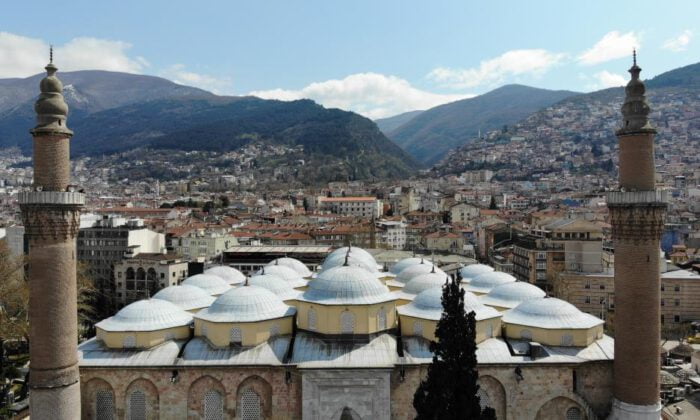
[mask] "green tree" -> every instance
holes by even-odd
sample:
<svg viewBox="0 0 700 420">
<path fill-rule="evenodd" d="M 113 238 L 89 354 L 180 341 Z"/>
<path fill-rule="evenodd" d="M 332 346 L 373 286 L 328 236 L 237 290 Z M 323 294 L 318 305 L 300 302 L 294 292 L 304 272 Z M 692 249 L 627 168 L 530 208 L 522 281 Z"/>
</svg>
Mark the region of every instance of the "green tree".
<svg viewBox="0 0 700 420">
<path fill-rule="evenodd" d="M 498 207 L 496 203 L 495 196 L 492 195 L 491 198 L 490 205 L 489 203 L 489 208 L 490 210 L 494 210 L 498 209 Z"/>
<path fill-rule="evenodd" d="M 414 395 L 413 405 L 417 413 L 417 420 L 495 419 L 495 412 L 491 407 L 482 408 L 480 404 L 476 353 L 476 324 L 474 312 L 464 313 L 464 291 L 460 286 L 460 278 L 456 280 L 448 280 L 443 288 L 442 300 L 443 312 L 435 331 L 436 341 L 430 342 L 430 348 L 434 355 L 432 362 L 428 367 L 428 373 L 426 379 L 422 381 Z"/>
</svg>

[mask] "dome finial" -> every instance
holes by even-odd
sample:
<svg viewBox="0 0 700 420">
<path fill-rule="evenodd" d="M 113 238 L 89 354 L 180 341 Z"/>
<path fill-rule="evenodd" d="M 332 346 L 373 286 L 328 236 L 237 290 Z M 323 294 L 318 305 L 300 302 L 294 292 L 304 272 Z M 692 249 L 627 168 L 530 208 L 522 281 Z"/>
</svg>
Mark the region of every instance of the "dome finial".
<svg viewBox="0 0 700 420">
<path fill-rule="evenodd" d="M 53 45 L 50 45 L 50 60 L 49 64 L 52 64 L 53 62 Z"/>
<path fill-rule="evenodd" d="M 343 266 L 348 266 L 349 264 L 350 249 L 348 246 L 348 251 L 346 252 L 345 259 Z"/>
<path fill-rule="evenodd" d="M 637 66 L 636 57 L 636 48 L 634 48 L 633 51 L 633 66 Z"/>
</svg>

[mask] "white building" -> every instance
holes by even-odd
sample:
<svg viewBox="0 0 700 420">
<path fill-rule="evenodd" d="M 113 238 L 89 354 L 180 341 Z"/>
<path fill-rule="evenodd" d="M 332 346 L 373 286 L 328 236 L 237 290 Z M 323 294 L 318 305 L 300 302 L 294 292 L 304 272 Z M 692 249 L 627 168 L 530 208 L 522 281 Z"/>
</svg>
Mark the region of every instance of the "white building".
<svg viewBox="0 0 700 420">
<path fill-rule="evenodd" d="M 376 222 L 376 225 L 379 230 L 378 233 L 378 243 L 390 249 L 401 250 L 405 249 L 406 245 L 406 223 L 402 221 L 386 221 L 382 220 Z"/>
<path fill-rule="evenodd" d="M 371 218 L 380 216 L 382 209 L 382 201 L 374 197 L 318 197 L 318 206 L 320 211 L 328 211 L 337 214 Z"/>
</svg>

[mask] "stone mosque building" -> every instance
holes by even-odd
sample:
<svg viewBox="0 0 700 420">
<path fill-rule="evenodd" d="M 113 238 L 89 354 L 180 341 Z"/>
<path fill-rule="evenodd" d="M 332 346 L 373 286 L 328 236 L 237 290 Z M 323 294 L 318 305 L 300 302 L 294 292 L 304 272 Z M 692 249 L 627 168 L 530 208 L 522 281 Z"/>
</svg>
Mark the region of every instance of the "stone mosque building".
<svg viewBox="0 0 700 420">
<path fill-rule="evenodd" d="M 442 312 L 441 289 L 448 275 L 425 259 L 408 258 L 383 271 L 369 252 L 352 246 L 330 252 L 317 274 L 292 258 L 279 258 L 248 278 L 230 267 L 218 266 L 162 290 L 149 299 L 135 302 L 97 324 L 97 336 L 76 347 L 75 252 L 76 219 L 85 198 L 69 184 L 67 109 L 54 65 L 49 63 L 37 105 L 38 125 L 33 132 L 35 145 L 35 190 L 19 197 L 31 245 L 29 256 L 31 365 L 31 416 L 43 419 L 413 419 L 412 397 L 433 357 L 429 347 Z M 641 254 L 633 248 L 641 243 L 651 255 L 616 270 L 617 341 L 603 334 L 603 321 L 582 312 L 569 303 L 547 296 L 538 288 L 480 264 L 461 268 L 466 310 L 476 312 L 480 394 L 482 404 L 494 408 L 499 419 L 652 419 L 658 419 L 658 315 L 650 309 L 642 324 L 634 316 L 658 303 L 658 220 L 663 217 L 663 200 L 653 189 L 653 130 L 645 119 L 649 111 L 635 61 L 623 113 L 626 122 L 620 133 L 622 190 L 611 196 L 613 235 L 621 252 L 616 261 Z M 642 176 L 636 177 L 634 159 L 644 161 Z"/>
</svg>

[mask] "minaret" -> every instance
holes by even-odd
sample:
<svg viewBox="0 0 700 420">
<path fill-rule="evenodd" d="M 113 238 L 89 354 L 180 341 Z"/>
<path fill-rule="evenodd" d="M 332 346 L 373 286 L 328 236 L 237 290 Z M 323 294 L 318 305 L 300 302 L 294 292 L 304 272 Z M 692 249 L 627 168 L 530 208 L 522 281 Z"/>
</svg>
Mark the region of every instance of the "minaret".
<svg viewBox="0 0 700 420">
<path fill-rule="evenodd" d="M 647 119 L 650 109 L 645 97 L 645 86 L 639 78 L 641 68 L 637 66 L 635 51 L 633 65 L 629 71 L 632 77 L 625 90 L 626 96 L 622 107 L 623 125 L 616 133 L 619 140 L 619 191 L 611 192 L 607 199 L 610 215 L 615 254 L 615 311 L 614 398 L 610 419 L 659 420 L 661 409 L 659 393 L 660 302 L 659 249 L 666 208 L 666 195 L 655 188 L 654 138 L 656 131 Z"/>
<path fill-rule="evenodd" d="M 19 200 L 23 222 L 30 245 L 28 259 L 30 361 L 29 387 L 30 391 L 30 416 L 37 419 L 75 420 L 80 418 L 80 393 L 77 344 L 76 238 L 79 228 L 79 215 L 84 202 L 84 194 L 74 191 L 70 183 L 69 141 L 73 133 L 66 125 L 68 107 L 62 95 L 63 85 L 55 75 L 57 68 L 52 64 L 52 51 L 50 63 L 45 67 L 47 75 L 40 83 L 41 94 L 35 104 L 38 125 L 30 131 L 33 136 L 34 179 L 32 191 L 20 193 Z"/>
</svg>

